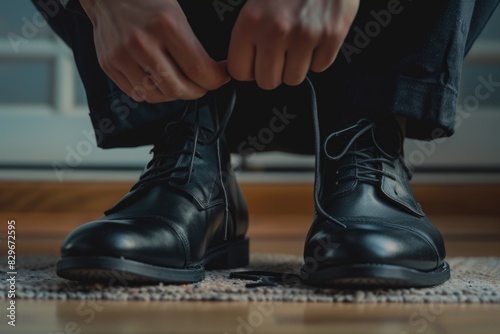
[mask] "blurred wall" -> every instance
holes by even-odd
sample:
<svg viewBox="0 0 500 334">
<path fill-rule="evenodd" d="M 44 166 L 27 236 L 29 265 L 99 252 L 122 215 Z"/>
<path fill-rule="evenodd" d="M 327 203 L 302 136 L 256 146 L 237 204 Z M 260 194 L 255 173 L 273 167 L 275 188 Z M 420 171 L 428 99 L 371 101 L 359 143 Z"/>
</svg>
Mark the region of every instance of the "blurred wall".
<svg viewBox="0 0 500 334">
<path fill-rule="evenodd" d="M 74 178 L 81 170 L 91 170 L 98 174 L 100 169 L 131 170 L 135 173 L 147 162 L 149 148 L 102 150 L 95 146 L 83 88 L 75 70 L 70 50 L 57 38 L 35 10 L 30 1 L 0 1 L 0 179 L 22 179 L 27 177 L 58 181 Z M 438 143 L 407 143 L 406 154 L 408 162 L 418 170 L 477 171 L 500 172 L 500 87 L 468 115 L 458 120 L 457 134 L 451 139 Z M 497 10 L 467 59 L 464 69 L 459 105 L 467 98 L 472 99 L 476 96 L 475 90 L 481 79 L 491 77 L 493 81 L 500 82 L 500 10 Z M 268 167 L 306 170 L 314 165 L 312 158 L 270 153 L 249 159 L 247 166 L 262 169 Z"/>
</svg>

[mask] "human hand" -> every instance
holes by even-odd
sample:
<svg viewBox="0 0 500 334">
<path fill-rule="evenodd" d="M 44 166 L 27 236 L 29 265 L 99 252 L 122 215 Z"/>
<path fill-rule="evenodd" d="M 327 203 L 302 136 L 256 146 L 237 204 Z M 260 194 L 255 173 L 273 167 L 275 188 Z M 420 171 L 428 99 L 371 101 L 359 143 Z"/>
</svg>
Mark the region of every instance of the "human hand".
<svg viewBox="0 0 500 334">
<path fill-rule="evenodd" d="M 210 58 L 193 32 L 181 8 L 176 0 L 124 0 L 118 1 L 80 0 L 82 6 L 93 23 L 95 46 L 100 65 L 104 71 L 118 86 L 122 90 L 138 102 L 144 101 L 155 103 L 181 99 L 190 100 L 203 96 L 207 91 L 217 89 L 230 80 L 225 62 L 216 62 Z"/>
<path fill-rule="evenodd" d="M 359 5 L 359 0 L 248 0 L 239 15 L 232 33 L 228 57 L 228 69 L 231 76 L 237 80 L 244 81 L 256 80 L 258 86 L 264 89 L 273 89 L 283 83 L 290 85 L 298 85 L 304 80 L 309 70 L 316 72 L 321 72 L 327 69 L 334 61 L 354 19 Z"/>
</svg>

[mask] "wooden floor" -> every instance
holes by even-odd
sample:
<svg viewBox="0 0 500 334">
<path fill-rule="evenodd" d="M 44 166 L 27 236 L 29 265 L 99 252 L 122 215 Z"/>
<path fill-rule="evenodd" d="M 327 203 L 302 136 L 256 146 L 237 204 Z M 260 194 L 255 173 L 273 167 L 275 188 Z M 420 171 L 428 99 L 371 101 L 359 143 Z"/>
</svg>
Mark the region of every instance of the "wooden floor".
<svg viewBox="0 0 500 334">
<path fill-rule="evenodd" d="M 216 333 L 220 334 L 231 333 L 292 333 L 330 334 L 337 333 L 404 334 L 408 333 L 443 334 L 466 334 L 498 333 L 500 305 L 492 305 L 391 305 L 308 304 L 260 303 L 192 302 L 187 303 L 177 302 L 81 302 L 77 301 L 65 302 L 44 302 L 28 301 L 18 303 L 18 326 L 14 329 L 1 324 L 0 329 L 1 333 L 80 333 L 84 334 L 99 333 L 147 333 Z"/>
<path fill-rule="evenodd" d="M 390 304 L 373 305 L 282 303 L 158 302 L 27 301 L 17 300 L 17 328 L 8 327 L 5 315 L 7 305 L 5 301 L 0 301 L 0 333 L 223 333 L 375 333 L 392 334 L 415 333 L 497 333 L 500 326 L 500 305 L 456 304 L 447 305 L 415 304 L 394 305 Z M 85 187 L 72 190 L 62 197 L 58 186 L 38 187 L 25 185 L 0 183 L 0 220 L 17 219 L 18 254 L 57 254 L 64 236 L 73 228 L 96 217 L 126 189 L 126 185 L 116 186 L 116 192 L 106 194 L 107 187 L 94 189 L 91 198 L 102 196 L 99 205 L 80 195 L 86 191 Z M 460 189 L 461 193 L 468 192 L 468 196 L 457 196 L 455 189 L 447 194 L 436 188 L 416 188 L 417 196 L 432 219 L 444 235 L 449 256 L 500 256 L 500 214 L 498 206 L 499 189 Z M 249 233 L 252 252 L 274 252 L 300 255 L 312 212 L 308 196 L 302 198 L 305 189 L 307 193 L 311 188 L 265 189 L 254 189 L 250 186 L 244 188 L 251 210 L 251 225 Z M 0 233 L 5 233 L 5 226 L 1 226 Z M 440 204 L 433 207 L 426 202 Z M 58 207 L 57 200 L 65 204 Z M 304 202 L 308 203 L 306 209 L 302 208 Z M 4 195 L 6 188 L 11 196 Z M 493 198 L 492 204 L 485 200 Z M 6 251 L 2 244 L 2 255 Z M 466 200 L 471 197 L 472 204 Z"/>
</svg>

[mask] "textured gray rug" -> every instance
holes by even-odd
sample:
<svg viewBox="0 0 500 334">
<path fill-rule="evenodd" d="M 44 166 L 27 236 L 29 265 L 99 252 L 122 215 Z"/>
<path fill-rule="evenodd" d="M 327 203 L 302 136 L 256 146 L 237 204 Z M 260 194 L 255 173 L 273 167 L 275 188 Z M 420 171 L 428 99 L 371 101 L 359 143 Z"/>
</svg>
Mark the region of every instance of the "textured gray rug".
<svg viewBox="0 0 500 334">
<path fill-rule="evenodd" d="M 228 279 L 229 271 L 209 271 L 204 282 L 182 285 L 122 286 L 99 284 L 81 284 L 62 279 L 55 275 L 55 263 L 58 257 L 50 256 L 26 256 L 17 258 L 16 294 L 18 299 L 90 299 L 97 300 L 188 301 L 257 301 L 374 303 L 390 302 L 397 303 L 500 303 L 500 258 L 487 257 L 465 258 L 453 258 L 447 259 L 452 269 L 452 279 L 444 284 L 436 287 L 419 289 L 376 289 L 366 290 L 340 289 L 319 289 L 295 283 L 284 285 L 252 287 L 245 286 L 252 281 Z M 286 255 L 252 254 L 250 267 L 241 270 L 257 270 L 279 272 L 298 272 L 301 262 L 300 257 Z M 0 259 L 0 299 L 6 299 L 9 287 L 6 278 L 6 257 Z"/>
</svg>

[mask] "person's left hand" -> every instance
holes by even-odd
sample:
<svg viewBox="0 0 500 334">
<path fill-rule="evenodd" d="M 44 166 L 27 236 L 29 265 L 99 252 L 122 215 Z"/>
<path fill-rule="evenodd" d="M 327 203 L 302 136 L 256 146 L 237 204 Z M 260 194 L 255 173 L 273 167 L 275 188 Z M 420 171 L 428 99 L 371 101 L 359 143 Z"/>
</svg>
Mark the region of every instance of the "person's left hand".
<svg viewBox="0 0 500 334">
<path fill-rule="evenodd" d="M 359 4 L 359 0 L 248 0 L 239 15 L 233 30 L 230 43 L 228 57 L 228 70 L 231 76 L 237 80 L 244 81 L 256 80 L 259 87 L 263 89 L 273 89 L 283 83 L 290 85 L 298 85 L 304 80 L 309 70 L 316 72 L 322 72 L 333 63 L 355 17 Z"/>
</svg>

